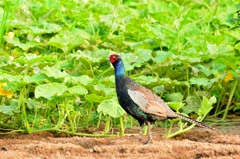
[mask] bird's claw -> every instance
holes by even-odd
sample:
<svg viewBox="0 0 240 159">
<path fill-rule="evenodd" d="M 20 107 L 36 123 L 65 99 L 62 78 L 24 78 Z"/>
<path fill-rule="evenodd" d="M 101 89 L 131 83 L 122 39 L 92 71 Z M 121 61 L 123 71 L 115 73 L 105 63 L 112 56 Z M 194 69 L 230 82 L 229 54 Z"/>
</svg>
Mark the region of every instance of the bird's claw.
<svg viewBox="0 0 240 159">
<path fill-rule="evenodd" d="M 152 138 L 152 136 L 148 136 L 148 139 L 142 143 L 145 145 L 149 144 Z M 143 141 L 140 135 L 138 140 L 140 141 L 138 142 L 142 142 Z"/>
<path fill-rule="evenodd" d="M 147 145 L 148 144 L 149 144 L 152 138 L 151 134 L 150 136 L 148 136 L 147 142 L 146 140 L 143 144 Z"/>
</svg>

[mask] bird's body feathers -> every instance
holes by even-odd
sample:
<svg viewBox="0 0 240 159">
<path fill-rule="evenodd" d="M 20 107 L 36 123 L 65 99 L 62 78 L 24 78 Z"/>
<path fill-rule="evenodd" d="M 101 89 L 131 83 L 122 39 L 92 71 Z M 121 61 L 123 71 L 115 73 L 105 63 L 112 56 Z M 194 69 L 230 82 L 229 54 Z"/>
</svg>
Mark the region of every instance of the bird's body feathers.
<svg viewBox="0 0 240 159">
<path fill-rule="evenodd" d="M 130 79 L 129 77 L 125 75 L 126 76 L 120 77 L 116 77 L 116 87 L 118 99 L 120 103 L 120 105 L 124 108 L 127 113 L 133 116 L 137 116 L 138 117 L 134 117 L 139 121 L 140 125 L 144 123 L 146 123 L 147 125 L 147 121 L 153 122 L 156 120 L 164 120 L 168 118 L 168 117 L 172 118 L 173 117 L 178 117 L 167 105 L 167 104 L 163 102 L 163 100 L 149 90 Z"/>
</svg>

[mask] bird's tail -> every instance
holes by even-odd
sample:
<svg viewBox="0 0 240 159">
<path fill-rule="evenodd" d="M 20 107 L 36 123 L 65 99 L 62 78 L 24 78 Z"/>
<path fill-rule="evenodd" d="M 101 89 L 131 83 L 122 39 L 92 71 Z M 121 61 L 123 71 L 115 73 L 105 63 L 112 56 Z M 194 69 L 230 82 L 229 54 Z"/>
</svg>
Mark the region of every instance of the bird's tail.
<svg viewBox="0 0 240 159">
<path fill-rule="evenodd" d="M 175 112 L 178 117 L 192 123 L 197 125 L 201 127 L 210 129 L 214 130 L 216 129 L 204 123 L 193 119 L 183 115 Z"/>
</svg>

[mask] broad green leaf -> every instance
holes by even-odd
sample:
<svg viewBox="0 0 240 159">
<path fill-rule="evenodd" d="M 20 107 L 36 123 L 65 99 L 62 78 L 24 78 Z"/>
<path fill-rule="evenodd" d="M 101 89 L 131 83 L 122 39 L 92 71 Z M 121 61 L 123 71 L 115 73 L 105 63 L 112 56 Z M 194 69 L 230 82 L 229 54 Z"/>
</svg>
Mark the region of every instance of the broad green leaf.
<svg viewBox="0 0 240 159">
<path fill-rule="evenodd" d="M 161 86 L 152 87 L 154 88 L 152 89 L 155 93 L 159 94 L 163 94 L 165 90 L 164 86 L 161 85 Z"/>
<path fill-rule="evenodd" d="M 11 82 L 20 82 L 22 80 L 23 76 L 19 75 L 13 75 L 4 73 L 0 75 L 0 80 L 5 80 Z"/>
<path fill-rule="evenodd" d="M 215 104 L 217 101 L 216 97 L 214 96 L 212 96 L 209 100 L 210 105 L 211 104 Z"/>
<path fill-rule="evenodd" d="M 224 63 L 225 65 L 233 70 L 236 70 L 237 68 L 237 63 L 240 59 L 239 55 L 234 56 L 232 53 L 232 55 L 230 54 L 228 55 L 227 55 L 219 57 L 218 61 L 221 63 Z M 225 70 L 226 72 L 226 69 Z"/>
<path fill-rule="evenodd" d="M 129 42 L 124 42 L 125 45 L 129 45 L 132 49 L 148 49 L 152 50 L 153 48 L 158 47 L 158 42 L 156 42 L 152 39 L 145 39 L 142 41 L 135 42 L 131 42 L 127 41 Z"/>
<path fill-rule="evenodd" d="M 176 111 L 179 111 L 184 105 L 184 103 L 180 102 L 168 102 L 168 104 L 170 107 L 171 108 Z"/>
<path fill-rule="evenodd" d="M 24 43 L 20 42 L 20 40 L 16 38 L 12 39 L 11 39 L 7 36 L 5 36 L 6 41 L 11 44 L 13 44 L 13 45 L 18 47 L 25 51 L 29 50 L 31 48 L 35 47 L 39 45 L 40 45 L 42 44 L 37 42 L 31 41 Z"/>
<path fill-rule="evenodd" d="M 73 61 L 65 60 L 61 61 L 59 61 L 56 65 L 58 68 L 63 69 L 71 69 L 75 66 L 73 66 Z"/>
<path fill-rule="evenodd" d="M 209 99 L 207 99 L 204 95 L 201 103 L 201 106 L 198 111 L 198 115 L 202 117 L 205 117 L 210 111 L 213 107 L 212 106 L 215 102 L 216 104 L 216 97 L 214 96 Z"/>
<path fill-rule="evenodd" d="M 45 66 L 42 72 L 43 73 L 47 76 L 50 77 L 52 77 L 56 79 L 63 78 L 67 77 L 68 75 L 65 71 L 61 71 L 60 69 L 55 66 L 49 67 L 50 66 L 46 66 L 46 68 Z"/>
<path fill-rule="evenodd" d="M 27 61 L 31 61 L 39 57 L 41 57 L 37 55 L 32 53 L 27 54 L 25 56 Z"/>
<path fill-rule="evenodd" d="M 61 33 L 58 34 L 51 38 L 48 44 L 55 47 L 63 50 L 63 52 L 67 52 L 75 47 L 76 47 L 82 44 L 87 44 L 89 43 L 86 41 L 90 40 L 91 36 L 91 35 L 86 32 L 86 31 L 75 28 L 71 30 L 65 30 Z"/>
<path fill-rule="evenodd" d="M 151 84 L 158 81 L 159 80 L 155 77 L 149 76 L 140 75 L 142 76 L 137 76 L 139 77 L 135 78 L 136 81 L 142 84 Z"/>
<path fill-rule="evenodd" d="M 233 110 L 234 111 L 240 110 L 240 103 L 237 103 Z"/>
<path fill-rule="evenodd" d="M 14 115 L 14 112 L 18 112 L 18 108 L 17 105 L 11 105 L 5 106 L 1 105 L 0 108 L 0 112 L 7 115 Z"/>
<path fill-rule="evenodd" d="M 46 79 L 46 76 L 42 74 L 38 74 L 30 76 L 25 76 L 23 79 L 25 82 L 29 84 L 30 83 L 37 83 L 42 81 Z"/>
<path fill-rule="evenodd" d="M 101 103 L 104 99 L 105 99 L 107 98 L 101 95 L 93 94 L 89 94 L 85 96 L 85 100 L 91 102 Z"/>
<path fill-rule="evenodd" d="M 35 34 L 40 35 L 38 34 L 42 34 L 49 33 L 47 34 L 59 32 L 62 28 L 60 25 L 53 23 L 49 23 L 45 21 L 41 21 L 41 27 L 32 26 L 28 28 L 31 29 L 27 31 L 30 33 Z"/>
<path fill-rule="evenodd" d="M 115 75 L 114 74 L 109 76 L 108 76 L 101 79 L 101 83 L 102 83 L 110 87 L 114 87 L 115 89 Z"/>
<path fill-rule="evenodd" d="M 23 65 L 28 64 L 30 66 L 34 65 L 34 67 L 38 67 L 37 66 L 42 64 L 45 63 L 56 63 L 58 61 L 58 57 L 53 55 L 54 54 L 48 55 L 39 55 L 28 53 L 30 54 L 25 54 L 24 56 L 20 56 L 19 58 L 14 59 L 14 62 L 19 65 L 19 64 Z"/>
<path fill-rule="evenodd" d="M 110 53 L 110 50 L 98 49 L 97 49 L 93 51 L 84 50 L 86 51 L 79 51 L 80 56 L 81 54 L 80 58 L 81 57 L 87 58 L 90 62 L 96 63 L 94 62 L 100 62 L 100 60 L 108 61 L 107 60 L 107 59 Z M 76 56 L 74 57 L 78 58 L 80 57 Z"/>
<path fill-rule="evenodd" d="M 198 70 L 202 72 L 207 76 L 208 76 L 212 74 L 212 71 L 209 69 L 210 68 L 200 64 L 196 66 L 198 68 L 196 69 L 200 69 Z"/>
<path fill-rule="evenodd" d="M 184 64 L 194 63 L 198 63 L 201 62 L 201 58 L 199 57 L 192 57 L 188 55 L 189 56 L 180 56 L 179 58 L 182 62 Z"/>
<path fill-rule="evenodd" d="M 128 54 L 130 53 L 126 54 L 122 54 L 120 55 L 123 60 L 124 58 L 124 64 L 126 71 L 129 71 L 134 69 L 134 67 L 133 63 L 137 61 L 137 56 L 136 56 L 132 54 Z"/>
<path fill-rule="evenodd" d="M 20 88 L 26 84 L 23 82 L 7 82 L 7 85 L 3 85 L 2 88 L 5 90 L 13 92 L 19 91 Z"/>
<path fill-rule="evenodd" d="M 181 82 L 176 80 L 172 80 L 169 78 L 160 78 L 159 80 L 158 78 L 158 83 L 165 86 L 169 86 L 180 85 L 188 86 L 188 83 L 186 82 Z"/>
<path fill-rule="evenodd" d="M 223 63 L 222 62 L 214 61 L 212 65 L 212 69 L 214 74 L 216 75 L 217 74 L 223 74 L 226 69 L 227 66 Z"/>
<path fill-rule="evenodd" d="M 94 86 L 94 90 L 99 91 L 103 91 L 106 95 L 110 95 L 115 93 L 115 89 L 110 87 L 105 86 L 107 85 L 101 84 L 95 84 Z"/>
<path fill-rule="evenodd" d="M 217 78 L 213 78 L 209 81 L 212 83 L 216 83 L 220 81 L 223 81 L 224 79 L 224 75 L 220 75 L 220 76 L 215 77 Z"/>
<path fill-rule="evenodd" d="M 213 54 L 218 54 L 219 53 L 217 47 L 217 45 L 215 44 L 209 44 L 211 43 L 207 44 L 207 49 L 208 53 Z"/>
<path fill-rule="evenodd" d="M 55 96 L 60 96 L 69 89 L 65 85 L 61 83 L 49 83 L 47 84 L 38 85 L 35 90 L 35 97 L 38 98 L 42 97 L 46 98 L 50 100 Z"/>
<path fill-rule="evenodd" d="M 197 113 L 198 110 L 201 105 L 201 101 L 199 97 L 196 95 L 194 96 L 188 96 L 186 99 L 186 104 L 182 109 L 184 113 L 188 114 L 193 113 L 191 112 Z"/>
<path fill-rule="evenodd" d="M 46 109 L 46 106 L 41 102 L 36 101 L 32 99 L 28 99 L 24 102 L 26 103 L 28 108 L 31 109 Z"/>
<path fill-rule="evenodd" d="M 76 82 L 78 82 L 84 85 L 85 86 L 91 83 L 92 83 L 93 79 L 87 75 L 81 75 L 83 76 L 75 77 L 73 76 L 71 77 L 73 81 L 74 80 Z"/>
<path fill-rule="evenodd" d="M 119 104 L 118 104 L 116 99 L 115 98 L 113 99 L 105 100 L 101 102 L 98 106 L 98 107 L 97 111 L 99 112 L 103 112 L 103 114 L 107 115 L 106 114 L 111 116 L 112 117 L 116 118 L 122 116 L 124 113 L 124 111 Z"/>
<path fill-rule="evenodd" d="M 206 78 L 199 78 L 193 77 L 190 79 L 190 83 L 195 85 L 202 86 L 209 88 L 213 85 L 212 84 L 210 80 Z"/>
<path fill-rule="evenodd" d="M 169 52 L 161 51 L 157 51 L 156 53 L 156 57 L 152 58 L 153 61 L 158 62 L 163 62 L 166 58 L 171 57 L 172 54 Z"/>
<path fill-rule="evenodd" d="M 88 93 L 88 91 L 84 86 L 78 85 L 79 86 L 74 86 L 68 89 L 68 91 L 70 94 L 77 95 L 84 95 Z"/>
<path fill-rule="evenodd" d="M 180 92 L 176 92 L 178 93 L 167 94 L 167 99 L 172 102 L 182 102 L 183 100 L 183 96 Z"/>
<path fill-rule="evenodd" d="M 148 49 L 137 49 L 137 51 L 135 51 L 135 53 L 137 56 L 138 57 L 136 63 L 135 61 L 134 66 L 139 67 L 143 66 L 144 63 L 150 60 L 152 56 L 151 57 L 152 50 Z"/>
</svg>

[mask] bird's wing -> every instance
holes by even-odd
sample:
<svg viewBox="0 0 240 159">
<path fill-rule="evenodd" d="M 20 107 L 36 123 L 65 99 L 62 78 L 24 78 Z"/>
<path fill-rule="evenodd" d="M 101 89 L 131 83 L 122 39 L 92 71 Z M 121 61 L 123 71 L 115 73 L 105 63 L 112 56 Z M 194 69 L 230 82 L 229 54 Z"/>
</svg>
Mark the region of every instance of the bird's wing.
<svg viewBox="0 0 240 159">
<path fill-rule="evenodd" d="M 130 97 L 134 102 L 135 103 L 139 106 L 142 111 L 146 113 L 152 114 L 163 117 L 167 117 L 168 115 L 168 111 L 170 111 L 166 108 L 167 107 L 162 105 L 165 104 L 160 101 L 161 99 L 150 91 L 146 89 L 142 89 L 134 90 L 128 89 L 128 93 Z"/>
</svg>

